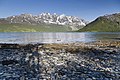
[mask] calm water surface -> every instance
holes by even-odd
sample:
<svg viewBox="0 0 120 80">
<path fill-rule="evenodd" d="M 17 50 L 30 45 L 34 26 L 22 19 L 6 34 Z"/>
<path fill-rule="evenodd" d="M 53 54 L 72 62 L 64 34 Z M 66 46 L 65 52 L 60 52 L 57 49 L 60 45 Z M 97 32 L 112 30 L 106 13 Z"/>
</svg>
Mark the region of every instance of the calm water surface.
<svg viewBox="0 0 120 80">
<path fill-rule="evenodd" d="M 0 33 L 0 43 L 17 43 L 21 44 L 36 43 L 61 43 L 76 42 L 88 42 L 100 40 L 109 40 L 113 39 L 116 40 L 120 40 L 120 32 L 87 32 L 83 33 L 71 32 L 60 32 L 54 33 L 56 32 L 51 33 L 53 32 L 48 33 L 44 32 L 45 33 L 37 32 L 31 32 L 29 33 Z"/>
</svg>

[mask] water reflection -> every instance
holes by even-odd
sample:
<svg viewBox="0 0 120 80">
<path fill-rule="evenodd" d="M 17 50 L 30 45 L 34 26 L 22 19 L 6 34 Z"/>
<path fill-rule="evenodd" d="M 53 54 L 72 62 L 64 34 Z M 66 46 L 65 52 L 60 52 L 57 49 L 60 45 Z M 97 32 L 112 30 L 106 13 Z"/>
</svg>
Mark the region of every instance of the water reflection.
<svg viewBox="0 0 120 80">
<path fill-rule="evenodd" d="M 70 42 L 87 42 L 106 39 L 111 39 L 120 38 L 120 33 L 101 33 L 103 32 L 99 33 L 98 32 L 96 33 L 89 33 L 91 32 L 87 33 L 77 33 L 73 32 L 69 33 L 71 32 L 67 33 L 42 33 L 39 32 L 35 33 L 0 33 L 0 43 L 25 43 L 23 44 L 32 43 L 55 43 Z"/>
</svg>

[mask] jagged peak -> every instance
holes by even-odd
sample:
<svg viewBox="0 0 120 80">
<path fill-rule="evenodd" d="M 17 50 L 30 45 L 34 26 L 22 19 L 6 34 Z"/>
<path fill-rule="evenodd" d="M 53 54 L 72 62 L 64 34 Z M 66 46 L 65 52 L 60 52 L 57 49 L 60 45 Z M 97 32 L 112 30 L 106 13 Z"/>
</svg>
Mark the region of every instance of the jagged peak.
<svg viewBox="0 0 120 80">
<path fill-rule="evenodd" d="M 20 23 L 35 24 L 41 24 L 39 23 L 52 24 L 64 25 L 77 26 L 85 26 L 86 24 L 85 20 L 81 19 L 77 18 L 79 17 L 64 15 L 66 14 L 61 14 L 61 15 L 54 13 L 53 14 L 44 12 L 45 13 L 43 13 L 36 15 L 29 14 L 27 13 L 14 16 L 8 17 L 9 18 L 5 19 L 11 23 Z"/>
<path fill-rule="evenodd" d="M 27 13 L 23 13 L 25 14 L 21 14 L 21 16 L 32 16 L 34 15 Z"/>
</svg>

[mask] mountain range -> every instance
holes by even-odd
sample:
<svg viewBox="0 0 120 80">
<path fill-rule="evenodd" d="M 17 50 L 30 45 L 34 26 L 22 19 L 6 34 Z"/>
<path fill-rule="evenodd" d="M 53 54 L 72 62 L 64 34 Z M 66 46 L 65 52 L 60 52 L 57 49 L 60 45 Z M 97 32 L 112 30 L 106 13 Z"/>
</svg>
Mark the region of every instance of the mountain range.
<svg viewBox="0 0 120 80">
<path fill-rule="evenodd" d="M 14 16 L 12 16 L 5 18 L 1 18 L 0 21 L 0 26 L 6 27 L 7 26 L 11 27 L 12 28 L 16 28 L 16 30 L 17 30 L 21 29 L 20 33 L 22 31 L 29 31 L 29 30 L 31 31 L 31 30 L 33 31 L 37 32 L 35 31 L 43 31 L 41 30 L 46 31 L 73 31 L 78 30 L 84 27 L 84 25 L 85 27 L 87 23 L 88 22 L 83 19 L 79 19 L 78 17 L 72 16 L 67 16 L 63 14 L 61 15 L 55 14 L 57 13 L 52 14 L 48 13 L 42 13 L 38 15 L 27 14 L 23 14 Z M 7 27 L 7 31 L 9 29 L 11 29 Z M 29 27 L 28 27 L 26 26 L 31 26 Z M 49 29 L 52 28 L 51 30 Z M 30 29 L 32 30 L 29 29 L 30 28 L 32 28 Z M 23 30 L 24 29 L 26 30 Z"/>
<path fill-rule="evenodd" d="M 120 13 L 116 13 L 114 14 L 106 15 L 98 17 L 97 19 L 92 22 L 88 24 L 83 28 L 78 31 L 83 32 L 120 32 Z"/>
<path fill-rule="evenodd" d="M 120 30 L 120 13 L 118 13 L 107 15 L 101 16 L 96 19 L 93 21 L 89 23 L 83 19 L 79 19 L 78 17 L 72 16 L 67 16 L 63 14 L 61 15 L 55 14 L 57 13 L 52 14 L 48 13 L 42 13 L 38 15 L 26 14 L 24 14 L 12 16 L 5 18 L 0 18 L 0 32 L 63 32 L 70 31 L 87 32 L 119 32 Z"/>
</svg>

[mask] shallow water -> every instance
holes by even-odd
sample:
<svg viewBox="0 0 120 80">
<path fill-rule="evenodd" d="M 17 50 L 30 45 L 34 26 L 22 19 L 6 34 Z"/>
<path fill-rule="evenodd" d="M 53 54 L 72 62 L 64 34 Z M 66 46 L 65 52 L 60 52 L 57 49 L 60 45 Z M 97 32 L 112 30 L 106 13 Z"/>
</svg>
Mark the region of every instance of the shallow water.
<svg viewBox="0 0 120 80">
<path fill-rule="evenodd" d="M 56 32 L 58 33 L 52 32 L 29 32 L 21 33 L 15 32 L 13 33 L 0 33 L 0 43 L 10 43 L 14 44 L 15 43 L 21 44 L 36 43 L 62 43 L 77 42 L 88 42 L 100 40 L 119 40 L 120 38 L 120 32 L 84 32 L 80 33 L 76 32 Z"/>
</svg>

